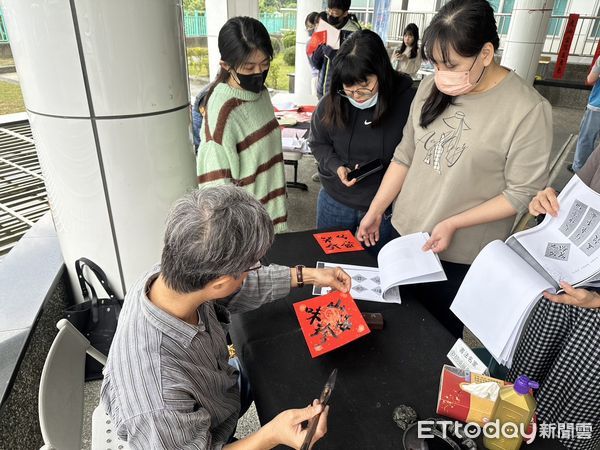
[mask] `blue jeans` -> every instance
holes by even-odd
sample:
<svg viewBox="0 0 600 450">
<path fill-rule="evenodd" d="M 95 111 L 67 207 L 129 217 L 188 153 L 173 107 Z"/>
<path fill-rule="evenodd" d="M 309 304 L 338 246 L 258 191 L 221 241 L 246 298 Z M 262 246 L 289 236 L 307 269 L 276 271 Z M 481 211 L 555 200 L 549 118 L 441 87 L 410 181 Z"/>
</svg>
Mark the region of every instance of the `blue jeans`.
<svg viewBox="0 0 600 450">
<path fill-rule="evenodd" d="M 594 143 L 600 134 L 600 111 L 593 111 L 587 108 L 586 108 L 581 122 L 578 140 L 572 167 L 575 172 L 579 171 L 584 165 L 588 158 L 595 149 Z"/>
<path fill-rule="evenodd" d="M 317 229 L 332 228 L 347 229 L 355 233 L 360 223 L 366 212 L 349 207 L 333 199 L 322 187 L 318 195 L 317 206 Z M 377 255 L 380 249 L 391 240 L 393 228 L 391 221 L 391 215 L 386 212 L 381 223 L 379 232 L 380 236 L 378 243 L 372 247 L 365 247 L 372 254 Z"/>
<path fill-rule="evenodd" d="M 197 153 L 199 145 L 201 141 L 200 134 L 200 130 L 203 120 L 203 116 L 194 107 L 192 110 L 192 128 L 194 148 Z"/>
</svg>

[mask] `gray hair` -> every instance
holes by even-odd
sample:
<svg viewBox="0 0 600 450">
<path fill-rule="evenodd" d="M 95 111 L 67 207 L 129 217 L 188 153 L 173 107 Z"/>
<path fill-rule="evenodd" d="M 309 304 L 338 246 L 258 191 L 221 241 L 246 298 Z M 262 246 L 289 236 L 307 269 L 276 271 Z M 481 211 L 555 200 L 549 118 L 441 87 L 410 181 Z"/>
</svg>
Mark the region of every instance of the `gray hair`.
<svg viewBox="0 0 600 450">
<path fill-rule="evenodd" d="M 230 275 L 238 278 L 249 268 L 263 257 L 272 244 L 274 236 L 272 221 L 263 206 L 250 194 L 241 188 L 228 185 L 193 190 L 175 203 L 167 218 L 161 262 L 161 273 L 168 287 L 180 293 L 188 293 L 201 289 L 209 282 L 223 275 Z"/>
</svg>

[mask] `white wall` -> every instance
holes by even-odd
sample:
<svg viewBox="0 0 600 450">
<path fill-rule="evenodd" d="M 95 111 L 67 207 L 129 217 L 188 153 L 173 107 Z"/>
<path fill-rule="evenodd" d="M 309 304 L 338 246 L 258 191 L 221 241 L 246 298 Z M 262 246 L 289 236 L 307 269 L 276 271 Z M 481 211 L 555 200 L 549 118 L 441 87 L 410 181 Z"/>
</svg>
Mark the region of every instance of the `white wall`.
<svg viewBox="0 0 600 450">
<path fill-rule="evenodd" d="M 583 15 L 595 15 L 598 9 L 598 0 L 570 0 L 567 10 L 567 14 L 572 13 L 577 13 Z"/>
<path fill-rule="evenodd" d="M 431 11 L 436 11 L 436 0 L 409 0 L 407 10 L 412 11 L 424 12 Z"/>
<path fill-rule="evenodd" d="M 229 19 L 236 16 L 248 16 L 258 18 L 258 0 L 206 0 L 206 7 L 207 29 L 207 39 L 209 62 L 209 76 L 211 80 L 215 78 L 219 70 L 219 66 L 220 54 L 218 48 L 218 35 L 221 28 L 225 23 Z"/>
</svg>

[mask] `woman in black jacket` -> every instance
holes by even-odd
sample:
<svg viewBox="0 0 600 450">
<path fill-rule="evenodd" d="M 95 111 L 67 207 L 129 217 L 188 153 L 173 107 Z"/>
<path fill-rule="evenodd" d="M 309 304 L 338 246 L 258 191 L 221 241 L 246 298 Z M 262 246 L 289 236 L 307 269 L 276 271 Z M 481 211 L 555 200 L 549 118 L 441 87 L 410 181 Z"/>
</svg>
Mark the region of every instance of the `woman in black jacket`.
<svg viewBox="0 0 600 450">
<path fill-rule="evenodd" d="M 317 203 L 317 228 L 332 228 L 356 230 L 376 193 L 396 147 L 401 140 L 404 127 L 415 92 L 410 78 L 393 70 L 383 43 L 377 34 L 369 30 L 361 30 L 352 34 L 342 45 L 334 59 L 331 90 L 320 102 L 312 119 L 309 143 L 312 152 L 318 162 L 322 186 Z M 348 180 L 348 172 L 376 160 L 380 161 L 382 169 L 360 180 Z M 389 213 L 384 219 L 380 227 L 380 239 L 375 252 L 389 240 L 392 232 Z"/>
</svg>

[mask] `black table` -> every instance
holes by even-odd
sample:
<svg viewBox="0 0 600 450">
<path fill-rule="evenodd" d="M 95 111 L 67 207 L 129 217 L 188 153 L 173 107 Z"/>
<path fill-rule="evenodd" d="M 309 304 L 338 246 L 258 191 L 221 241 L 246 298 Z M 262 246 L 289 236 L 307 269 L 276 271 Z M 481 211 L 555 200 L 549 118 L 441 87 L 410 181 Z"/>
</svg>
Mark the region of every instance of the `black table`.
<svg viewBox="0 0 600 450">
<path fill-rule="evenodd" d="M 381 331 L 374 330 L 368 335 L 318 358 L 311 358 L 292 306 L 294 302 L 312 297 L 312 285 L 299 289 L 294 289 L 287 298 L 265 305 L 257 310 L 233 317 L 231 335 L 237 351 L 248 372 L 260 421 L 264 424 L 284 409 L 306 406 L 313 399 L 318 397 L 323 386 L 333 368 L 338 368 L 337 382 L 330 401 L 331 407 L 327 436 L 317 444 L 316 449 L 377 450 L 402 449 L 402 432 L 392 420 L 393 409 L 400 404 L 412 405 L 422 419 L 434 416 L 441 368 L 447 361 L 445 356 L 455 341 L 450 333 L 417 301 L 404 294 L 401 305 L 362 301 L 356 301 L 362 312 L 382 312 L 386 326 Z M 289 265 L 302 264 L 313 268 L 318 260 L 376 267 L 376 261 L 367 251 L 325 255 L 312 236 L 313 231 L 278 235 L 265 262 Z"/>
</svg>

